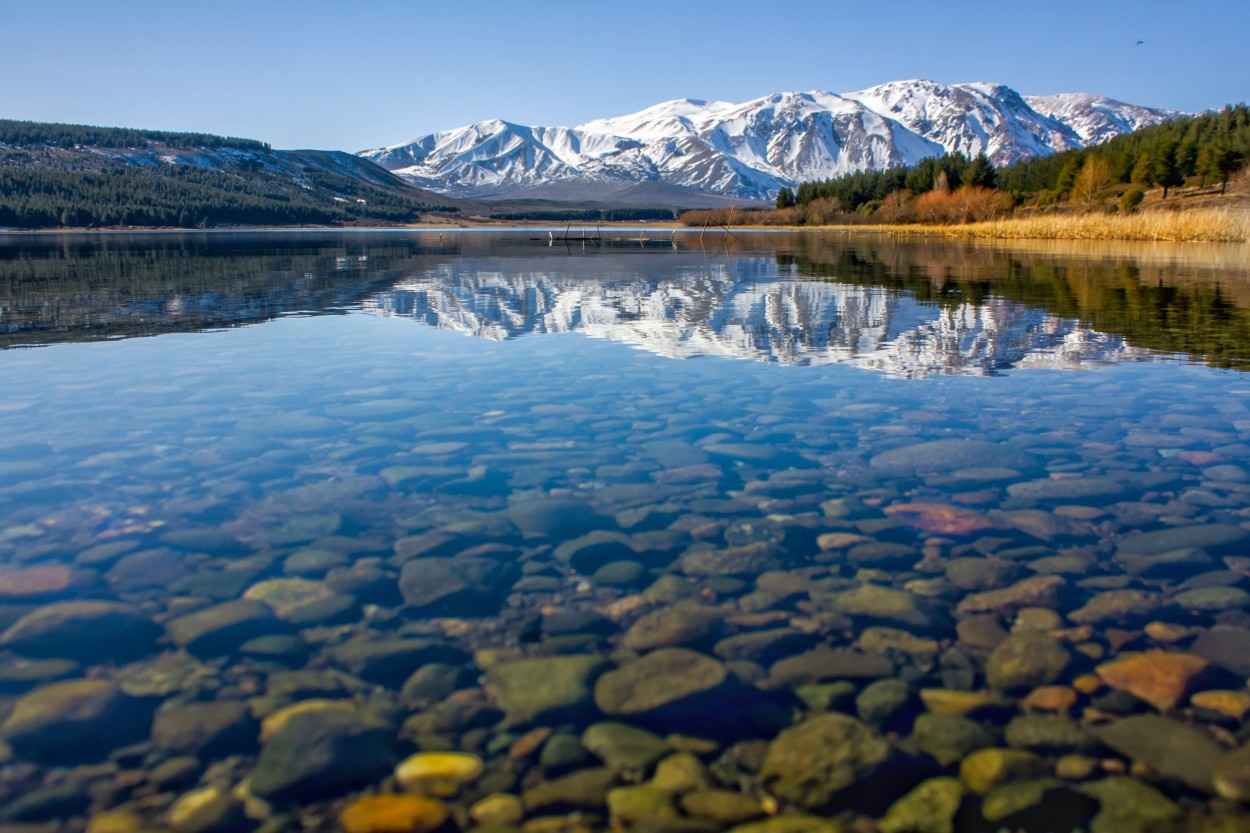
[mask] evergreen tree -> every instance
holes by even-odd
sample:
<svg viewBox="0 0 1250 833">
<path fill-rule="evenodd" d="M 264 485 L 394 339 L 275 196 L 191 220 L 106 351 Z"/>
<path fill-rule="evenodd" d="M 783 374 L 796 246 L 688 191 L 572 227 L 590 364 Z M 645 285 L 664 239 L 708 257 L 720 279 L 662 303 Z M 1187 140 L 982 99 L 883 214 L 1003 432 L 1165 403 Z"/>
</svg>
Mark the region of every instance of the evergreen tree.
<svg viewBox="0 0 1250 833">
<path fill-rule="evenodd" d="M 1151 187 L 1154 183 L 1154 167 L 1149 151 L 1144 151 L 1139 154 L 1130 174 L 1130 180 L 1133 184 L 1142 186 L 1144 188 Z"/>
<path fill-rule="evenodd" d="M 1180 169 L 1176 163 L 1177 141 L 1165 136 L 1156 146 L 1151 155 L 1154 167 L 1153 176 L 1155 183 L 1163 187 L 1163 200 L 1167 198 L 1170 188 L 1182 185 L 1184 180 Z"/>
<path fill-rule="evenodd" d="M 1075 152 L 1065 163 L 1058 176 L 1055 189 L 1060 194 L 1070 193 L 1078 175 L 1084 164 L 1084 158 L 1082 154 Z"/>
<path fill-rule="evenodd" d="M 986 155 L 981 153 L 968 163 L 961 175 L 960 180 L 963 185 L 990 188 L 995 187 L 996 173 L 995 168 Z"/>
<path fill-rule="evenodd" d="M 784 187 L 779 190 L 776 200 L 776 207 L 779 209 L 784 209 L 792 207 L 796 205 L 796 199 L 794 194 L 789 187 Z"/>
<path fill-rule="evenodd" d="M 1225 193 L 1228 179 L 1237 166 L 1237 157 L 1223 142 L 1218 140 L 1205 146 L 1200 154 L 1198 163 L 1204 186 L 1207 176 L 1221 181 L 1221 193 Z"/>
</svg>

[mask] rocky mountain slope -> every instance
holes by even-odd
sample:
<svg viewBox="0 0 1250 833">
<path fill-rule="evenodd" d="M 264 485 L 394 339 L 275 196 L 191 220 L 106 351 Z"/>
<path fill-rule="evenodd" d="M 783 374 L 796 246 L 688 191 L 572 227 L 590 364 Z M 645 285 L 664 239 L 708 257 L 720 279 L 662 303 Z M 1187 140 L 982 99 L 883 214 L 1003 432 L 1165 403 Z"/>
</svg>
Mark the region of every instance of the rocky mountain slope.
<svg viewBox="0 0 1250 833">
<path fill-rule="evenodd" d="M 655 202 L 657 198 L 707 204 L 718 199 L 771 200 L 780 188 L 866 169 L 882 169 L 956 151 L 972 156 L 984 152 L 996 165 L 1082 146 L 1180 115 L 1084 94 L 1026 97 L 1001 84 L 947 84 L 916 80 L 894 82 L 853 93 L 807 92 L 778 93 L 744 103 L 712 102 L 687 99 L 665 102 L 630 115 L 591 121 L 576 127 L 527 127 L 496 119 L 424 136 L 401 145 L 364 151 L 360 154 L 417 186 L 448 195 L 467 198 L 611 199 L 620 202 Z"/>
</svg>

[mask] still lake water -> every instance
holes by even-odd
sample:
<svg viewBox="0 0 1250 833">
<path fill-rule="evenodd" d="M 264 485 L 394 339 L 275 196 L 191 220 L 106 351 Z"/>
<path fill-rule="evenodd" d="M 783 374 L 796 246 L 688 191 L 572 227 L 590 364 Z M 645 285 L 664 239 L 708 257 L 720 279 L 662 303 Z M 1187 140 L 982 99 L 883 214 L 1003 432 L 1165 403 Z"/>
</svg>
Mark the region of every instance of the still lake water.
<svg viewBox="0 0 1250 833">
<path fill-rule="evenodd" d="M 0 729 L 0 820 L 93 830 L 484 830 L 825 831 L 1229 831 L 1250 829 L 1250 377 L 1250 254 L 1245 247 L 993 245 L 819 234 L 670 235 L 659 230 L 605 232 L 601 246 L 549 246 L 544 232 L 12 236 L 0 239 Z"/>
</svg>

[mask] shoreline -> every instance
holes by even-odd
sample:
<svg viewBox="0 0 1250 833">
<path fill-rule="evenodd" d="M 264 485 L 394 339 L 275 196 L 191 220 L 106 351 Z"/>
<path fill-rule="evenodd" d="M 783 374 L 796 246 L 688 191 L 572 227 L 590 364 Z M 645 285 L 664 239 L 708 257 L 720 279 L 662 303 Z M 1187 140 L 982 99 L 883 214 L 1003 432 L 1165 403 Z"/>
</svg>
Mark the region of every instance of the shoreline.
<svg viewBox="0 0 1250 833">
<path fill-rule="evenodd" d="M 1190 243 L 1250 243 L 1250 207 L 1220 208 L 1172 212 L 1145 212 L 1129 215 L 1102 214 L 1092 215 L 1068 214 L 1014 218 L 950 225 L 913 223 L 893 224 L 866 224 L 788 225 L 748 224 L 728 226 L 686 226 L 674 221 L 623 221 L 606 224 L 586 222 L 567 224 L 536 221 L 445 223 L 363 226 L 258 226 L 193 229 L 162 227 L 132 227 L 116 228 L 68 227 L 33 229 L 0 228 L 0 238 L 27 235 L 47 236 L 64 235 L 299 233 L 342 233 L 463 232 L 578 229 L 640 229 L 672 234 L 744 232 L 751 233 L 837 232 L 896 237 L 996 240 L 1104 241 Z"/>
</svg>

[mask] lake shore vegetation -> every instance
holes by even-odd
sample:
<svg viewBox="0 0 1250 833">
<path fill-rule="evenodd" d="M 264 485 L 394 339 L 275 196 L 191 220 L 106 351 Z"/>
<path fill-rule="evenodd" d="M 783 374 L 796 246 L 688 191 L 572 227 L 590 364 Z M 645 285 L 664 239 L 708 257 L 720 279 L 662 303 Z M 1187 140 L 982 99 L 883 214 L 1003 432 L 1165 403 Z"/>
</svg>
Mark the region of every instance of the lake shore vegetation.
<svg viewBox="0 0 1250 833">
<path fill-rule="evenodd" d="M 1111 239 L 1185 241 L 1245 241 L 1250 237 L 1250 108 L 1242 104 L 1124 134 L 1095 147 L 1038 157 L 997 169 L 984 154 L 970 159 L 957 152 L 882 171 L 863 171 L 780 191 L 775 208 L 759 210 L 727 209 L 685 212 L 680 219 L 688 226 L 882 227 L 890 231 L 958 236 L 1057 239 Z"/>
</svg>

